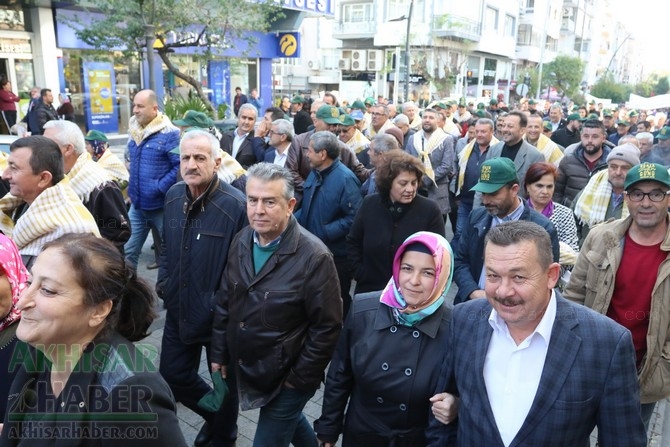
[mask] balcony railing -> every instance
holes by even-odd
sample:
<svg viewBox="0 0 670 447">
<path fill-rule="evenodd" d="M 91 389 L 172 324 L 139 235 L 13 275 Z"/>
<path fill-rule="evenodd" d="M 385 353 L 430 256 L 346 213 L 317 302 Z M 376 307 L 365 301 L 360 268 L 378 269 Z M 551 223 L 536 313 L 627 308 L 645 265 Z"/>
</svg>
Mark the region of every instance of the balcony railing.
<svg viewBox="0 0 670 447">
<path fill-rule="evenodd" d="M 333 29 L 333 34 L 335 38 L 346 36 L 356 37 L 364 35 L 368 35 L 372 37 L 376 31 L 376 23 L 372 18 L 368 21 L 352 22 L 339 22 L 334 24 Z"/>
<path fill-rule="evenodd" d="M 433 33 L 439 37 L 447 37 L 478 42 L 481 37 L 481 22 L 469 18 L 450 15 L 445 15 L 443 16 L 435 16 L 433 22 Z"/>
</svg>

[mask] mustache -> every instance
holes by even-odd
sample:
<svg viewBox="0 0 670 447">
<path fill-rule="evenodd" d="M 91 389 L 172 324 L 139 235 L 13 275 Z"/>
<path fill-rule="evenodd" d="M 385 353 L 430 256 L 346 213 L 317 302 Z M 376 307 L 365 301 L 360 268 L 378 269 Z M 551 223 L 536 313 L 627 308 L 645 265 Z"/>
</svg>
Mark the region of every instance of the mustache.
<svg viewBox="0 0 670 447">
<path fill-rule="evenodd" d="M 493 299 L 497 302 L 504 305 L 509 306 L 519 305 L 523 303 L 522 301 L 509 298 L 502 298 L 494 295 Z"/>
<path fill-rule="evenodd" d="M 196 170 L 189 170 L 185 172 L 184 175 L 197 175 L 198 173 L 198 171 Z"/>
</svg>

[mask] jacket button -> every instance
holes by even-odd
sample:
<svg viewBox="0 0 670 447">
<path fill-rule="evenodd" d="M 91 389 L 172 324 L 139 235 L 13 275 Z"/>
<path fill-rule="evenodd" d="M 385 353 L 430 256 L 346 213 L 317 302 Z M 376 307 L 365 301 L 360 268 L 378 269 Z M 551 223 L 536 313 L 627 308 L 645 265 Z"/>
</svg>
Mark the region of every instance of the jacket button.
<svg viewBox="0 0 670 447">
<path fill-rule="evenodd" d="M 244 363 L 242 359 L 239 359 L 238 361 L 238 365 L 243 365 Z"/>
<path fill-rule="evenodd" d="M 389 367 L 388 363 L 383 363 L 381 366 L 382 370 L 386 371 L 390 368 Z"/>
<path fill-rule="evenodd" d="M 379 404 L 382 404 L 384 401 L 382 397 L 377 397 L 377 399 L 376 399 Z"/>
<path fill-rule="evenodd" d="M 412 369 L 410 368 L 406 368 L 405 371 L 405 375 L 407 376 L 411 376 L 412 374 Z"/>
<path fill-rule="evenodd" d="M 396 326 L 392 326 L 391 325 L 390 330 L 392 333 L 396 333 L 397 332 L 397 328 Z"/>
<path fill-rule="evenodd" d="M 402 411 L 406 411 L 407 408 L 405 404 L 400 404 L 399 409 Z"/>
<path fill-rule="evenodd" d="M 253 292 L 254 290 L 254 289 L 252 286 L 250 289 L 249 287 L 249 292 Z"/>
<path fill-rule="evenodd" d="M 416 330 L 412 332 L 414 333 L 412 334 L 414 338 L 419 338 L 420 334 L 419 331 Z"/>
<path fill-rule="evenodd" d="M 239 326 L 241 327 L 239 328 L 243 328 L 245 327 L 245 323 L 244 322 L 240 322 Z"/>
<path fill-rule="evenodd" d="M 189 250 L 189 246 L 184 246 L 184 250 Z"/>
<path fill-rule="evenodd" d="M 78 404 L 79 408 L 84 408 L 85 405 L 84 402 L 81 402 Z"/>
</svg>

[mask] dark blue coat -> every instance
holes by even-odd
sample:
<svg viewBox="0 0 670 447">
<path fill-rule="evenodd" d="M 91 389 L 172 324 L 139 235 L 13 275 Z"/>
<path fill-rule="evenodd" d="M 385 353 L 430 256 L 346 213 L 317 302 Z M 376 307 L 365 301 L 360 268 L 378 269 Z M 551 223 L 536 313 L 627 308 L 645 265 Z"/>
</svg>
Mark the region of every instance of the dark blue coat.
<svg viewBox="0 0 670 447">
<path fill-rule="evenodd" d="M 481 289 L 478 284 L 484 261 L 484 243 L 485 237 L 491 227 L 493 217 L 489 215 L 484 207 L 474 208 L 470 215 L 468 221 L 460 240 L 455 254 L 454 271 L 454 279 L 459 288 L 453 304 L 461 303 L 469 300 L 469 296 L 473 291 Z M 559 262 L 559 244 L 557 232 L 550 220 L 534 210 L 524 205 L 524 210 L 519 220 L 531 221 L 545 228 L 551 237 L 553 257 L 555 262 Z"/>
<path fill-rule="evenodd" d="M 312 170 L 304 184 L 302 207 L 295 214 L 296 218 L 301 225 L 324 242 L 331 251 L 335 257 L 345 257 L 347 252 L 346 237 L 352 225 L 356 214 L 362 202 L 360 183 L 352 171 L 338 160 L 334 160 L 333 164 L 322 171 Z"/>
<path fill-rule="evenodd" d="M 191 198 L 185 183 L 181 182 L 173 186 L 167 193 L 164 211 L 164 233 L 157 284 L 157 289 L 162 297 L 168 312 L 179 322 L 179 337 L 185 343 L 209 342 L 216 296 L 227 260 L 228 250 L 236 233 L 247 225 L 246 205 L 244 196 L 240 191 L 216 178 L 210 185 L 206 193 L 196 200 Z"/>
</svg>

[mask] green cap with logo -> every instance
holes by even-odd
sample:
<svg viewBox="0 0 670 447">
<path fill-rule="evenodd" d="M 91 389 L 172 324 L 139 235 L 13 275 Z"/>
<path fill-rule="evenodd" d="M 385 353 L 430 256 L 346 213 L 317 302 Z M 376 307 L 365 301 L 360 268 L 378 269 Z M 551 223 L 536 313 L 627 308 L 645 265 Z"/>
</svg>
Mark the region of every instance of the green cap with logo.
<svg viewBox="0 0 670 447">
<path fill-rule="evenodd" d="M 543 129 L 551 131 L 553 129 L 552 124 L 548 121 L 544 120 L 546 121 L 543 121 Z"/>
<path fill-rule="evenodd" d="M 619 125 L 629 126 L 631 124 L 627 121 L 625 120 L 621 120 L 621 119 L 617 121 L 616 124 Z"/>
<path fill-rule="evenodd" d="M 567 116 L 567 122 L 576 120 L 581 121 L 583 120 L 579 113 L 573 113 Z"/>
<path fill-rule="evenodd" d="M 445 110 L 448 108 L 446 104 L 442 102 L 438 102 L 433 105 L 433 106 L 434 109 L 438 109 Z"/>
<path fill-rule="evenodd" d="M 482 102 L 481 102 L 477 104 L 477 110 L 484 110 L 485 108 L 485 104 Z"/>
<path fill-rule="evenodd" d="M 513 181 L 518 183 L 518 179 L 514 163 L 509 158 L 503 157 L 499 157 L 487 160 L 481 165 L 479 182 L 469 190 L 489 194 L 496 192 L 505 185 Z"/>
<path fill-rule="evenodd" d="M 340 113 L 337 107 L 327 105 L 323 105 L 317 110 L 316 114 L 316 118 L 322 120 L 328 124 L 335 125 L 340 123 Z"/>
<path fill-rule="evenodd" d="M 184 115 L 182 119 L 177 120 L 173 121 L 174 125 L 182 127 L 194 127 L 206 129 L 213 125 L 213 121 L 204 113 L 193 110 L 188 110 Z"/>
<path fill-rule="evenodd" d="M 466 98 L 464 97 L 459 98 L 458 107 L 466 107 Z"/>
<path fill-rule="evenodd" d="M 479 109 L 474 112 L 474 113 L 477 117 L 481 118 L 485 118 L 486 116 L 486 114 L 484 110 L 483 109 Z"/>
<path fill-rule="evenodd" d="M 629 117 L 636 117 L 638 116 L 638 112 L 635 110 L 631 110 L 628 114 Z"/>
<path fill-rule="evenodd" d="M 498 103 L 499 102 L 495 99 L 491 99 L 489 102 L 489 105 L 497 105 Z"/>
<path fill-rule="evenodd" d="M 356 124 L 354 119 L 348 114 L 341 114 L 339 118 L 340 124 L 343 126 L 348 127 L 353 126 Z"/>
<path fill-rule="evenodd" d="M 362 100 L 357 100 L 353 102 L 351 106 L 351 109 L 357 109 L 363 111 L 367 110 L 366 109 L 365 105 Z"/>
<path fill-rule="evenodd" d="M 665 140 L 670 139 L 670 126 L 664 126 L 659 132 L 657 136 L 658 139 L 661 140 Z"/>
<path fill-rule="evenodd" d="M 598 120 L 601 118 L 595 113 L 591 113 L 587 115 L 586 120 Z"/>
<path fill-rule="evenodd" d="M 634 166 L 628 171 L 625 180 L 624 188 L 627 190 L 636 183 L 643 181 L 656 181 L 670 188 L 670 175 L 667 168 L 662 165 L 654 163 L 645 162 Z"/>
<path fill-rule="evenodd" d="M 302 104 L 304 103 L 304 99 L 302 96 L 298 95 L 297 95 L 293 97 L 290 102 L 294 104 Z"/>
<path fill-rule="evenodd" d="M 364 100 L 365 107 L 366 106 L 371 106 L 375 104 L 376 102 L 373 97 L 369 97 Z"/>
<path fill-rule="evenodd" d="M 537 101 L 534 99 L 532 98 L 528 100 L 528 104 L 531 105 L 537 105 Z"/>
<path fill-rule="evenodd" d="M 100 131 L 96 130 L 91 130 L 86 134 L 85 139 L 87 141 L 99 141 L 108 142 L 108 139 L 104 133 Z"/>
<path fill-rule="evenodd" d="M 612 110 L 610 109 L 603 109 L 602 114 L 603 117 L 612 117 L 614 116 Z"/>
</svg>

